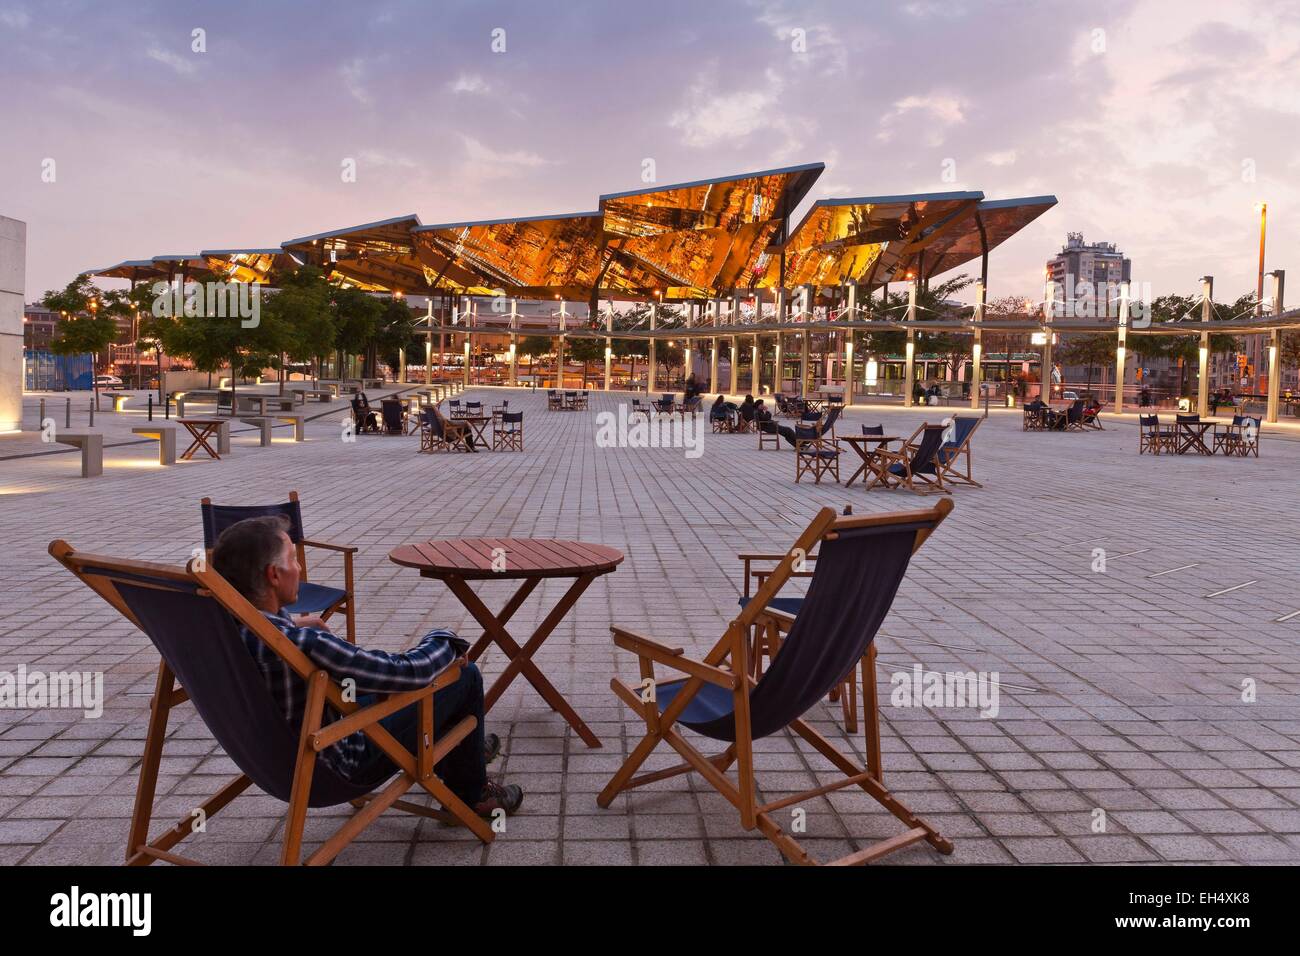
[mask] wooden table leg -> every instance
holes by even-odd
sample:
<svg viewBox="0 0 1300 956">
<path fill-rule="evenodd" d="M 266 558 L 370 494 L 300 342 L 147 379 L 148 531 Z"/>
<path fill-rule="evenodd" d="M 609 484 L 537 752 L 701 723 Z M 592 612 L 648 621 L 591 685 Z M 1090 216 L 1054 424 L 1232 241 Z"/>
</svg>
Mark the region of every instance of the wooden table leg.
<svg viewBox="0 0 1300 956">
<path fill-rule="evenodd" d="M 531 593 L 541 583 L 542 578 L 529 578 L 524 581 L 511 598 L 495 618 L 500 625 L 504 627 Z M 483 635 L 470 649 L 467 653 L 468 660 L 475 663 L 494 640 L 491 632 L 486 631 Z"/>
<path fill-rule="evenodd" d="M 862 462 L 858 469 L 853 473 L 845 484 L 845 488 L 849 488 L 860 475 L 864 476 L 863 480 L 866 481 L 864 473 L 867 468 L 869 460 L 869 456 L 853 442 L 847 443 L 858 455 Z"/>
<path fill-rule="evenodd" d="M 523 647 L 514 640 L 498 618 L 491 613 L 478 596 L 461 577 L 450 576 L 445 579 L 447 585 L 485 631 L 485 635 L 501 647 L 509 659 L 509 663 L 485 694 L 484 711 L 488 712 L 517 676 L 521 673 L 553 710 L 560 714 L 590 747 L 598 748 L 602 744 L 559 691 L 554 687 L 531 659 L 534 654 L 597 575 L 585 574 L 578 577 Z"/>
</svg>

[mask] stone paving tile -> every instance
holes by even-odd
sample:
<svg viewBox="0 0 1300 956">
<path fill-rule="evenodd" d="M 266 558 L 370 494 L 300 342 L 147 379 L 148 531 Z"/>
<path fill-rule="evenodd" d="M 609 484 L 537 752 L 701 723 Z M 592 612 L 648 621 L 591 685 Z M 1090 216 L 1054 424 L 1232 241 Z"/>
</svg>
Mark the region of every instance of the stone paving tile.
<svg viewBox="0 0 1300 956">
<path fill-rule="evenodd" d="M 417 456 L 414 439 L 338 441 L 336 402 L 307 426 L 309 441 L 258 448 L 240 434 L 228 459 L 150 468 L 150 446 L 129 436 L 139 412 L 97 417 L 109 440 L 103 479 L 79 480 L 74 460 L 24 436 L 0 439 L 0 529 L 11 579 L 23 582 L 0 597 L 0 668 L 103 670 L 104 716 L 65 711 L 0 709 L 0 863 L 119 863 L 131 810 L 157 656 L 144 638 L 49 559 L 45 547 L 55 536 L 97 551 L 178 564 L 201 542 L 197 499 L 267 503 L 299 490 L 310 536 L 357 545 L 358 632 L 366 645 L 398 650 L 434 624 L 480 633 L 443 585 L 421 580 L 386 560 L 392 546 L 435 536 L 553 536 L 599 541 L 625 551 L 620 570 L 596 581 L 535 657 L 605 745 L 592 751 L 520 680 L 487 717 L 506 744 L 494 771 L 526 787 L 525 808 L 486 849 L 463 830 L 391 813 L 339 858 L 341 864 L 776 864 L 782 859 L 771 843 L 742 829 L 732 806 L 694 777 L 677 777 L 619 797 L 603 811 L 594 798 L 643 731 L 607 690 L 610 677 L 635 678 L 636 661 L 610 643 L 612 621 L 702 654 L 735 614 L 740 551 L 783 549 L 821 506 L 871 513 L 928 504 L 905 494 L 794 482 L 789 452 L 759 451 L 752 436 L 707 436 L 698 460 L 677 449 L 597 449 L 593 417 L 627 397 L 594 393 L 591 414 L 546 413 L 541 395 L 517 389 L 508 396 L 528 417 L 525 453 Z M 997 409 L 976 435 L 976 471 L 985 488 L 958 490 L 954 514 L 916 557 L 877 639 L 886 786 L 955 841 L 950 858 L 920 844 L 890 858 L 900 865 L 984 863 L 1300 862 L 1300 618 L 1277 620 L 1300 608 L 1290 573 L 1300 559 L 1300 514 L 1258 505 L 1292 496 L 1300 449 L 1296 433 L 1267 433 L 1260 460 L 1137 457 L 1134 423 L 1108 418 L 1106 432 L 1064 435 L 1021 432 L 1017 414 Z M 152 832 L 164 831 L 235 772 L 197 716 L 183 707 L 172 718 Z M 208 863 L 276 863 L 284 805 L 250 789 L 186 845 Z M 860 791 L 807 800 L 805 846 L 821 858 L 854 851 L 900 826 Z M 894 707 L 889 677 L 913 668 L 999 673 L 999 713 L 986 719 L 970 708 Z M 826 762 L 782 733 L 755 745 L 762 800 L 832 780 Z M 842 431 L 880 422 L 903 433 L 954 410 L 857 407 L 845 414 Z M 810 723 L 859 760 L 864 738 L 842 731 L 839 705 L 819 704 Z M 568 585 L 545 582 L 511 624 L 527 634 Z M 307 839 L 313 848 L 343 817 L 313 811 Z M 337 580 L 341 564 L 333 555 L 312 566 L 312 580 Z M 480 593 L 495 608 L 509 597 L 508 586 L 487 582 Z M 1107 573 L 1090 571 L 1095 547 L 1107 550 Z M 667 752 L 647 760 L 646 769 L 670 767 L 678 758 Z M 492 651 L 481 662 L 490 681 L 503 661 Z M 1096 809 L 1106 811 L 1107 833 L 1091 832 Z M 1253 703 L 1242 700 L 1246 678 L 1258 688 Z"/>
</svg>

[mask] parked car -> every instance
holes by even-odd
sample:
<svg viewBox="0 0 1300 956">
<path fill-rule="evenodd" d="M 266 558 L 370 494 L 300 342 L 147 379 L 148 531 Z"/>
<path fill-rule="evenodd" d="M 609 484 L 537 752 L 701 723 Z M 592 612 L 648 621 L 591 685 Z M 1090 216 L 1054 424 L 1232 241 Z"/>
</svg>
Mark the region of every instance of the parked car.
<svg viewBox="0 0 1300 956">
<path fill-rule="evenodd" d="M 1070 390 L 1066 390 L 1061 393 L 1061 399 L 1064 401 L 1070 401 L 1072 402 L 1078 400 L 1080 397 L 1077 392 Z"/>
<path fill-rule="evenodd" d="M 100 389 L 119 389 L 126 388 L 121 378 L 113 375 L 100 375 L 95 378 L 95 386 Z"/>
</svg>

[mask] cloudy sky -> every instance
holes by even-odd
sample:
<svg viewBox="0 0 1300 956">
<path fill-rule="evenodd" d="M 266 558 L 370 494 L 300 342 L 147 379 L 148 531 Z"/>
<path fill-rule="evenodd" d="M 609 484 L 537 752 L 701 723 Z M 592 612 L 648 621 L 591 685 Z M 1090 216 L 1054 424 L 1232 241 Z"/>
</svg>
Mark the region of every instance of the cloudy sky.
<svg viewBox="0 0 1300 956">
<path fill-rule="evenodd" d="M 204 248 L 276 245 L 289 238 L 413 212 L 427 223 L 590 210 L 598 194 L 639 187 L 643 161 L 652 158 L 660 185 L 817 160 L 828 165 L 810 199 L 978 188 L 991 198 L 1053 193 L 1061 204 L 993 256 L 990 295 L 1040 293 L 1042 264 L 1072 230 L 1117 243 L 1155 292 L 1194 292 L 1199 275 L 1214 273 L 1220 299 L 1254 288 L 1259 200 L 1269 201 L 1269 268 L 1300 267 L 1300 1 L 1146 0 L 1091 3 L 657 1 L 647 2 L 507 2 L 113 3 L 0 0 L 0 213 L 29 223 L 28 299 L 92 266 Z M 340 176 L 348 159 L 356 161 L 355 183 Z"/>
</svg>

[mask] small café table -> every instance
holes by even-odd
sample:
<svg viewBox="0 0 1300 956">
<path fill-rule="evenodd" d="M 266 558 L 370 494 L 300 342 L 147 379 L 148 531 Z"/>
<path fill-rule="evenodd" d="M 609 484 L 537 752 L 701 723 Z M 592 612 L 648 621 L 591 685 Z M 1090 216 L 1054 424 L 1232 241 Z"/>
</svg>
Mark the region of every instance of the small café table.
<svg viewBox="0 0 1300 956">
<path fill-rule="evenodd" d="M 1213 428 L 1215 423 L 1211 421 L 1177 421 L 1175 425 L 1176 451 L 1179 455 L 1191 451 L 1204 455 L 1214 454 L 1205 442 L 1205 436 L 1208 431 Z"/>
<path fill-rule="evenodd" d="M 883 447 L 893 442 L 904 440 L 899 436 L 850 435 L 839 436 L 839 440 L 846 442 L 863 462 L 845 484 L 846 489 L 861 475 L 866 483 L 865 472 L 869 470 L 875 476 L 867 488 L 883 479 L 882 468 L 878 468 L 876 454 Z"/>
<path fill-rule="evenodd" d="M 484 437 L 484 432 L 488 424 L 492 422 L 492 416 L 459 414 L 450 419 L 457 423 L 468 424 L 474 433 L 476 442 L 489 447 L 491 443 Z"/>
<path fill-rule="evenodd" d="M 201 446 L 211 458 L 219 460 L 221 455 L 208 443 L 208 439 L 216 435 L 219 448 L 222 427 L 228 427 L 228 420 L 219 418 L 180 418 L 176 421 L 188 430 L 194 439 L 180 457 L 184 460 L 190 460 Z"/>
<path fill-rule="evenodd" d="M 473 663 L 495 642 L 508 658 L 508 664 L 485 693 L 484 708 L 487 713 L 521 673 L 554 711 L 559 712 L 589 747 L 601 747 L 599 740 L 531 659 L 594 579 L 615 570 L 624 559 L 622 551 L 602 545 L 568 540 L 509 538 L 473 538 L 469 539 L 436 539 L 398 546 L 388 554 L 392 563 L 417 569 L 422 577 L 442 580 L 485 631 L 466 656 Z M 506 630 L 509 621 L 536 587 L 546 578 L 575 578 L 566 592 L 522 645 Z M 493 614 L 470 586 L 471 581 L 518 580 L 522 583 L 498 614 Z"/>
</svg>

